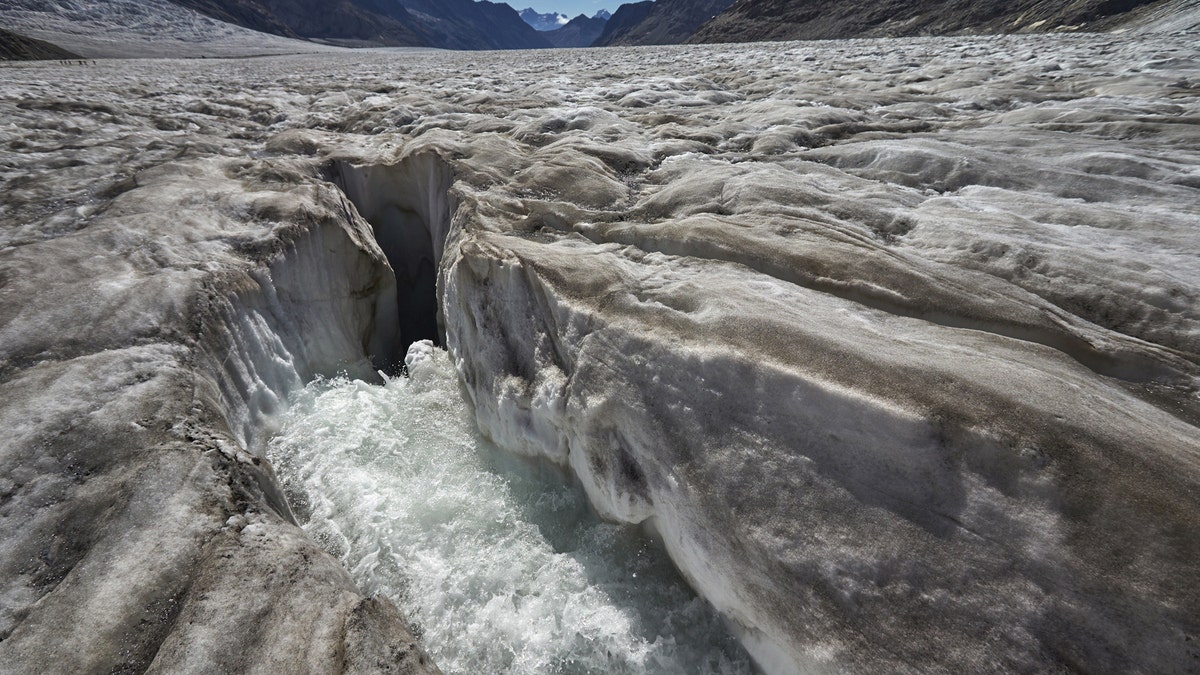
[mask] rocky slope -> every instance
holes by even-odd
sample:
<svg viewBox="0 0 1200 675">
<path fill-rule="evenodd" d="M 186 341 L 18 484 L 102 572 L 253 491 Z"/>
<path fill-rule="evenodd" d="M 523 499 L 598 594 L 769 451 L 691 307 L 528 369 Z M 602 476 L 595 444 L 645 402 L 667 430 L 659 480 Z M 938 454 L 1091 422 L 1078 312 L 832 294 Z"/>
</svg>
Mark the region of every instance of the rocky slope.
<svg viewBox="0 0 1200 675">
<path fill-rule="evenodd" d="M 597 42 L 595 46 L 630 45 L 653 45 L 676 44 L 684 42 L 704 23 L 718 15 L 732 4 L 734 0 L 658 0 L 649 6 L 638 9 L 637 13 L 645 12 L 641 19 L 632 25 L 624 26 Z M 622 8 L 618 8 L 610 22 L 616 20 Z"/>
<path fill-rule="evenodd" d="M 87 58 L 183 58 L 251 56 L 286 53 L 290 54 L 329 51 L 333 48 L 312 42 L 259 31 L 219 20 L 166 0 L 107 0 L 103 2 L 76 2 L 72 0 L 0 0 L 0 20 L 15 33 L 52 43 Z M 280 25 L 279 32 L 291 32 Z"/>
<path fill-rule="evenodd" d="M 602 34 L 607 23 L 605 19 L 598 17 L 589 17 L 581 14 L 573 19 L 564 26 L 558 29 L 544 33 L 544 37 L 556 47 L 563 48 L 576 48 L 592 46 Z"/>
<path fill-rule="evenodd" d="M 84 56 L 200 56 L 234 53 L 244 55 L 315 50 L 300 40 L 344 46 L 406 46 L 472 50 L 487 49 L 544 48 L 552 46 L 506 5 L 466 0 L 443 2 L 380 0 L 112 0 L 104 3 L 80 3 L 69 0 L 0 0 L 0 20 L 24 35 L 74 47 Z"/>
<path fill-rule="evenodd" d="M 471 0 L 398 0 L 408 10 L 425 26 L 431 46 L 450 49 L 528 49 L 545 48 L 553 45 L 523 20 L 518 13 L 506 4 Z"/>
<path fill-rule="evenodd" d="M 470 0 L 449 0 L 445 2 L 430 2 L 423 0 L 338 0 L 332 3 L 314 0 L 172 0 L 177 3 L 224 21 L 276 34 L 344 43 L 393 46 L 428 46 L 451 49 L 491 49 L 543 48 L 551 45 L 506 5 Z"/>
<path fill-rule="evenodd" d="M 0 60 L 31 60 L 80 58 L 79 56 L 48 42 L 23 36 L 0 28 Z"/>
<path fill-rule="evenodd" d="M 271 0 L 170 0 L 173 4 L 190 9 L 216 20 L 266 33 L 294 38 L 303 37 L 294 27 L 289 25 L 287 20 L 276 15 Z M 339 3 L 330 3 L 330 14 L 333 24 L 344 23 L 346 13 L 355 14 L 355 8 L 348 1 Z M 305 4 L 303 0 L 296 4 L 296 10 L 301 10 Z M 302 11 L 295 11 L 294 15 L 303 15 Z M 310 2 L 309 9 L 313 8 Z"/>
<path fill-rule="evenodd" d="M 740 0 L 725 12 L 707 23 L 688 39 L 692 43 L 745 42 L 769 40 L 824 39 L 925 35 L 1039 32 L 1058 30 L 1099 30 L 1108 29 L 1161 5 L 1180 4 L 1180 0 L 1079 0 L 1072 2 L 1048 2 L 1044 0 L 1005 0 L 983 3 L 970 0 L 884 0 L 880 2 L 851 3 L 828 0 Z"/>
<path fill-rule="evenodd" d="M 429 46 L 429 40 L 424 34 L 424 28 L 398 3 L 391 0 L 232 0 L 171 0 L 177 4 L 200 12 L 217 19 L 256 30 L 292 37 L 384 46 Z"/>
<path fill-rule="evenodd" d="M 645 0 L 641 2 L 621 4 L 608 20 L 604 29 L 593 45 L 598 47 L 613 45 L 624 39 L 627 34 L 641 23 L 650 13 L 654 6 L 653 0 Z"/>
</svg>

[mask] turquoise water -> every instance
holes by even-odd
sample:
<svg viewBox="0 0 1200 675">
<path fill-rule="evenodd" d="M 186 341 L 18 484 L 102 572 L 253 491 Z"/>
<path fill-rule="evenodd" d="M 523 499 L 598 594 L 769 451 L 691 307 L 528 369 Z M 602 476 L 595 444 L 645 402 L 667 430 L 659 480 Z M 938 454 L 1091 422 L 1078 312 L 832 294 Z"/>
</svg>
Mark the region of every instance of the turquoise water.
<svg viewBox="0 0 1200 675">
<path fill-rule="evenodd" d="M 268 452 L 305 530 L 344 564 L 364 591 L 386 594 L 403 609 L 438 665 L 448 673 L 751 673 L 748 657 L 710 606 L 696 596 L 675 571 L 663 551 L 638 528 L 601 522 L 590 510 L 583 492 L 556 467 L 508 455 L 478 435 L 457 385 L 453 365 L 444 351 L 426 349 L 427 358 L 411 365 L 410 376 L 392 379 L 382 386 L 347 380 L 317 381 L 298 394 Z"/>
</svg>

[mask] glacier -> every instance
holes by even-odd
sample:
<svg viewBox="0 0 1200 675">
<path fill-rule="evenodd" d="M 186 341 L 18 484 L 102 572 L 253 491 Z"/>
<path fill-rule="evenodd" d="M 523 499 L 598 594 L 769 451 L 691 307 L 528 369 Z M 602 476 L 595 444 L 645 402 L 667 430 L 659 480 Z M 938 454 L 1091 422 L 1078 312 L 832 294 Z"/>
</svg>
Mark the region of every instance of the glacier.
<svg viewBox="0 0 1200 675">
<path fill-rule="evenodd" d="M 1200 56 L 1192 33 L 929 38 L 490 54 L 374 50 L 243 59 L 110 61 L 5 65 L 0 92 L 0 411 L 6 431 L 0 458 L 0 660 L 24 671 L 75 663 L 80 670 L 430 670 L 435 668 L 387 594 L 365 587 L 302 529 L 270 461 L 272 440 L 311 381 L 342 376 L 377 385 L 400 371 L 409 344 L 428 339 L 445 347 L 468 410 L 485 442 L 571 473 L 599 517 L 652 532 L 691 587 L 717 610 L 764 672 L 1188 671 L 1200 656 L 1200 434 L 1200 136 Z"/>
</svg>

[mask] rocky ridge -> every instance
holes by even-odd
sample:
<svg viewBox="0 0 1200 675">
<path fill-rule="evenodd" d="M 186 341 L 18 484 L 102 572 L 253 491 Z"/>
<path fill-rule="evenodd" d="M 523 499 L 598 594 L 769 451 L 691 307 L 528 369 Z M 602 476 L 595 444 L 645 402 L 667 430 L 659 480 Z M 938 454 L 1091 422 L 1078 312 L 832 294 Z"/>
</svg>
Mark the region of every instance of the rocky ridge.
<svg viewBox="0 0 1200 675">
<path fill-rule="evenodd" d="M 79 55 L 75 54 L 48 42 L 23 36 L 0 28 L 0 60 L 33 60 L 56 59 L 79 59 Z"/>
<path fill-rule="evenodd" d="M 527 23 L 536 30 L 541 31 L 551 31 L 562 27 L 570 18 L 560 13 L 539 13 L 530 7 L 519 11 L 520 17 Z"/>
<path fill-rule="evenodd" d="M 563 48 L 579 48 L 592 46 L 603 33 L 607 22 L 604 18 L 596 17 L 589 17 L 581 14 L 560 28 L 543 33 L 545 37 L 556 47 Z"/>
<path fill-rule="evenodd" d="M 882 2 L 852 3 L 823 0 L 740 0 L 725 12 L 708 22 L 687 39 L 693 43 L 748 42 L 771 40 L 795 40 L 934 35 L 1110 30 L 1158 7 L 1186 4 L 1192 0 L 1081 0 L 1066 3 L 1041 0 L 1007 0 L 983 3 L 966 0 L 886 0 Z"/>
<path fill-rule="evenodd" d="M 399 0 L 400 4 L 410 12 L 425 26 L 431 46 L 450 49 L 534 49 L 551 47 L 551 43 L 524 21 L 517 12 L 506 4 L 471 0 Z"/>
<path fill-rule="evenodd" d="M 625 39 L 629 32 L 639 25 L 652 11 L 654 4 L 652 0 L 644 0 L 640 2 L 621 4 L 608 20 L 604 29 L 592 46 L 600 47 L 615 44 L 619 41 Z"/>
<path fill-rule="evenodd" d="M 222 21 L 264 32 L 289 37 L 331 41 L 349 45 L 400 46 L 432 46 L 424 28 L 397 2 L 386 0 L 338 0 L 331 2 L 319 0 L 171 0 L 177 4 Z"/>
<path fill-rule="evenodd" d="M 733 0 L 658 0 L 652 3 L 638 3 L 631 7 L 632 16 L 641 16 L 636 22 L 621 16 L 622 24 L 611 33 L 600 38 L 594 46 L 676 44 L 684 42 L 705 22 L 715 17 L 731 5 Z M 610 21 L 616 21 L 626 5 L 622 5 Z M 623 25 L 627 22 L 633 25 Z"/>
</svg>

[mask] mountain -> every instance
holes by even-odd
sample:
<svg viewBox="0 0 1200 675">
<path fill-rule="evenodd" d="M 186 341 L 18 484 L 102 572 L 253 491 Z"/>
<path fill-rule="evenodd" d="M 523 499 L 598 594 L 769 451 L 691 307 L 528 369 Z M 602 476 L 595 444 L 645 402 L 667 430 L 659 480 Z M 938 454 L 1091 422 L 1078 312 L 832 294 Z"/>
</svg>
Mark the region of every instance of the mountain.
<svg viewBox="0 0 1200 675">
<path fill-rule="evenodd" d="M 41 40 L 26 37 L 0 28 L 0 61 L 13 60 L 44 60 L 77 59 L 81 57 L 51 43 Z"/>
<path fill-rule="evenodd" d="M 279 23 L 275 35 L 213 18 L 168 0 L 106 0 L 102 2 L 81 2 L 77 0 L 0 0 L 0 26 L 22 36 L 48 42 L 85 58 L 194 58 L 217 56 L 231 57 L 323 52 L 336 48 L 295 38 L 292 31 Z"/>
<path fill-rule="evenodd" d="M 509 5 L 469 0 L 170 0 L 175 4 L 191 9 L 222 21 L 268 33 L 354 45 L 421 46 L 466 50 L 493 49 L 546 48 L 553 46 L 528 24 Z"/>
<path fill-rule="evenodd" d="M 175 4 L 232 24 L 277 35 L 355 44 L 365 43 L 386 46 L 428 46 L 432 45 L 424 27 L 399 4 L 392 0 L 170 0 Z"/>
<path fill-rule="evenodd" d="M 1129 12 L 1167 3 L 1171 0 L 1077 0 L 1070 2 L 1055 0 L 993 0 L 989 3 L 972 0 L 739 0 L 736 4 L 698 30 L 688 41 L 696 43 L 904 36 L 969 33 L 995 33 L 1103 29 L 1121 21 Z"/>
<path fill-rule="evenodd" d="M 215 19 L 254 30 L 294 38 L 303 37 L 274 13 L 269 4 L 269 0 L 170 0 L 173 4 L 190 9 Z"/>
<path fill-rule="evenodd" d="M 641 2 L 620 5 L 616 11 L 610 16 L 602 33 L 593 44 L 593 46 L 609 46 L 615 44 L 623 44 L 617 41 L 622 39 L 649 15 L 654 6 L 653 0 L 645 0 Z"/>
<path fill-rule="evenodd" d="M 581 13 L 561 28 L 543 34 L 554 46 L 562 48 L 589 47 L 599 38 L 607 24 L 607 19 L 596 17 L 588 17 Z"/>
<path fill-rule="evenodd" d="M 432 46 L 450 49 L 532 49 L 553 47 L 551 43 L 522 19 L 518 12 L 506 4 L 469 0 L 397 0 L 424 26 Z"/>
<path fill-rule="evenodd" d="M 612 15 L 612 13 L 605 9 L 600 9 L 602 10 L 597 11 L 593 18 L 603 19 L 606 21 L 610 19 Z"/>
<path fill-rule="evenodd" d="M 63 0 L 48 4 L 31 0 L 0 0 L 0 11 L 10 4 L 31 15 L 77 13 L 89 8 L 100 17 L 113 13 L 108 10 L 119 3 L 123 9 L 119 16 L 129 15 L 144 25 L 156 25 L 145 18 L 165 9 L 195 17 L 194 12 L 223 23 L 229 30 L 235 27 L 281 36 L 348 46 L 422 46 L 461 50 L 552 48 L 556 44 L 545 38 L 507 4 L 466 0 L 126 0 L 95 4 Z M 589 25 L 573 27 L 559 38 L 559 42 L 575 45 L 596 31 Z M 564 20 L 556 29 L 571 22 Z"/>
<path fill-rule="evenodd" d="M 656 0 L 641 20 L 624 32 L 609 39 L 603 44 L 608 45 L 645 45 L 676 44 L 684 42 L 703 24 L 727 9 L 733 4 L 734 0 Z"/>
<path fill-rule="evenodd" d="M 532 8 L 527 8 L 519 11 L 520 18 L 537 31 L 552 31 L 564 27 L 569 21 L 569 16 L 559 13 L 539 13 Z"/>
</svg>

